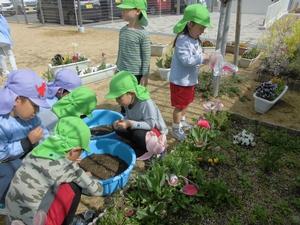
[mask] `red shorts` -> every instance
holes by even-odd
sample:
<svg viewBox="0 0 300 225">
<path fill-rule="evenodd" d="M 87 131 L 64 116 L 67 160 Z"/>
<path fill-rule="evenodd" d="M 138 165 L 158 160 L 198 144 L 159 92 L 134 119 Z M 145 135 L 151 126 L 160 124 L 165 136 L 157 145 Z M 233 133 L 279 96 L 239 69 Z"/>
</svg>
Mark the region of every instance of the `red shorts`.
<svg viewBox="0 0 300 225">
<path fill-rule="evenodd" d="M 176 108 L 181 110 L 186 108 L 189 104 L 193 102 L 195 93 L 195 89 L 194 86 L 181 86 L 171 83 L 170 84 L 171 101 L 171 105 Z"/>
</svg>

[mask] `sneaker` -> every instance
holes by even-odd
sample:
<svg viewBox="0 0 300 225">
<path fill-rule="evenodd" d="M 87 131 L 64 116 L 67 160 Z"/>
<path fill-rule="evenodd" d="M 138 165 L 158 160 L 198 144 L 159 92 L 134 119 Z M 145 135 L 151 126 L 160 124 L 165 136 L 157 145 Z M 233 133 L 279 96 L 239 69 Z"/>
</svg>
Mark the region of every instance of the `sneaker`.
<svg viewBox="0 0 300 225">
<path fill-rule="evenodd" d="M 174 128 L 173 126 L 172 130 L 172 134 L 174 138 L 180 141 L 183 141 L 186 137 L 186 136 L 183 129 L 181 127 L 177 128 Z"/>
<path fill-rule="evenodd" d="M 183 129 L 190 130 L 193 126 L 186 121 L 187 120 L 181 120 L 180 123 Z"/>
</svg>

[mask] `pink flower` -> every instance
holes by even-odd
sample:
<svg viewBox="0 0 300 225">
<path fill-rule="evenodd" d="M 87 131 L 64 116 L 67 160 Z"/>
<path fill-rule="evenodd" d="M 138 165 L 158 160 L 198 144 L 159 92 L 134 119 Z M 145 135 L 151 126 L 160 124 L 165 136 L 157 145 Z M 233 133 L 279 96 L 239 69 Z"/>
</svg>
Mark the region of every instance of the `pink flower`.
<svg viewBox="0 0 300 225">
<path fill-rule="evenodd" d="M 187 184 L 183 187 L 182 192 L 185 194 L 191 196 L 193 196 L 197 194 L 199 190 L 198 189 L 194 184 Z"/>
<path fill-rule="evenodd" d="M 203 119 L 199 119 L 197 123 L 198 126 L 203 128 L 210 129 L 211 128 L 209 122 L 207 120 Z"/>
<path fill-rule="evenodd" d="M 169 185 L 172 186 L 177 186 L 179 184 L 179 180 L 177 176 L 173 174 L 171 174 L 169 178 L 167 180 Z"/>
</svg>

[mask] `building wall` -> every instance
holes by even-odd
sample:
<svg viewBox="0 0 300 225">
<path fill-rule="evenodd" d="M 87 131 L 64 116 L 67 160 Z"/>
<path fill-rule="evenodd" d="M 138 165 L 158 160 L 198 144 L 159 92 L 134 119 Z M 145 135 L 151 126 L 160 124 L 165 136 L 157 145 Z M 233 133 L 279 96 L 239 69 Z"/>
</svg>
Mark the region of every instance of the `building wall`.
<svg viewBox="0 0 300 225">
<path fill-rule="evenodd" d="M 256 14 L 265 15 L 267 11 L 268 6 L 273 3 L 271 0 L 242 0 L 242 13 L 249 14 Z M 232 8 L 232 12 L 236 12 L 236 6 L 237 0 L 233 0 Z"/>
</svg>

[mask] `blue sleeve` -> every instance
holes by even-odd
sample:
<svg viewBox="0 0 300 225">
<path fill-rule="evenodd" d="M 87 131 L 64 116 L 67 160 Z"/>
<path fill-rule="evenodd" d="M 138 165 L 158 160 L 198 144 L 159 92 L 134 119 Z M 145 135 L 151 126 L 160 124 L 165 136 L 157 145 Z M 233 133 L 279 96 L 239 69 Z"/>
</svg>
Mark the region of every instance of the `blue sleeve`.
<svg viewBox="0 0 300 225">
<path fill-rule="evenodd" d="M 198 65 L 202 63 L 202 54 L 200 54 L 200 52 L 193 49 L 190 43 L 184 38 L 178 38 L 176 42 L 176 44 L 175 53 L 178 59 L 183 65 L 188 66 L 193 66 Z"/>
<path fill-rule="evenodd" d="M 33 129 L 38 126 L 41 126 L 41 122 L 39 118 L 37 117 L 36 117 L 29 121 L 16 122 L 15 120 L 0 117 L 0 161 L 2 161 L 17 158 L 21 156 L 24 152 L 21 142 L 22 139 L 26 138 L 29 132 Z M 45 137 L 49 136 L 49 132 L 45 129 L 43 129 L 44 133 L 44 137 Z"/>
<path fill-rule="evenodd" d="M 7 132 L 8 130 L 3 127 L 3 124 L 1 124 L 0 127 L 0 161 L 3 161 L 11 158 L 15 158 L 23 154 L 23 149 L 21 144 L 21 140 L 13 142 L 10 142 L 8 138 L 11 134 L 10 133 L 12 132 Z"/>
</svg>

